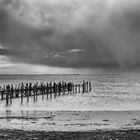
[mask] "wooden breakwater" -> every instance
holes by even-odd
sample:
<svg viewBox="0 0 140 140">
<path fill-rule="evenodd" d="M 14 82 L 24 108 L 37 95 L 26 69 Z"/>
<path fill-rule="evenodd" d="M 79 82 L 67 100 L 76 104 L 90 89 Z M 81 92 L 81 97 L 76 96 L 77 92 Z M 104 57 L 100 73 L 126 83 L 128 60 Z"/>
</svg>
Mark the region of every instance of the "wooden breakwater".
<svg viewBox="0 0 140 140">
<path fill-rule="evenodd" d="M 12 100 L 15 98 L 19 98 L 21 101 L 22 104 L 23 102 L 23 101 L 26 97 L 27 102 L 29 102 L 29 97 L 33 96 L 34 101 L 36 101 L 38 96 L 41 95 L 43 99 L 45 95 L 48 98 L 55 98 L 58 96 L 73 94 L 80 93 L 87 93 L 91 91 L 91 82 L 87 81 L 83 81 L 82 84 L 75 84 L 71 82 L 60 81 L 61 82 L 50 82 L 42 83 L 44 82 L 38 83 L 38 82 L 34 84 L 30 83 L 21 83 L 17 85 L 10 84 L 2 86 L 0 86 L 0 100 L 4 100 L 6 101 L 6 105 L 12 104 Z"/>
</svg>

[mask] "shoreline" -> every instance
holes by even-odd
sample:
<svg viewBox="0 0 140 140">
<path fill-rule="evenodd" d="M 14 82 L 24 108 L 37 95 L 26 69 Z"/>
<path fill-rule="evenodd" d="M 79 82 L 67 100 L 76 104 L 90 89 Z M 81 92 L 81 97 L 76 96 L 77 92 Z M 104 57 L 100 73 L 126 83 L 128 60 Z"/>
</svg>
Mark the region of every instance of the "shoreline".
<svg viewBox="0 0 140 140">
<path fill-rule="evenodd" d="M 120 130 L 103 130 L 85 131 L 81 132 L 81 131 L 76 132 L 58 131 L 51 131 L 47 132 L 43 131 L 29 131 L 19 130 L 13 129 L 15 130 L 4 129 L 0 129 L 0 140 L 26 140 L 30 139 L 35 140 L 92 140 L 90 139 L 99 140 L 110 140 L 108 139 L 123 140 L 125 139 L 130 140 L 139 140 L 140 136 L 140 130 L 136 129 Z"/>
<path fill-rule="evenodd" d="M 83 131 L 81 132 L 87 131 L 104 130 L 108 130 L 131 129 L 135 129 L 140 130 L 140 111 L 122 111 L 116 112 L 112 111 L 108 112 L 104 111 L 103 112 L 97 111 L 99 112 L 86 111 L 82 112 L 76 111 L 57 111 L 59 112 L 42 111 L 0 111 L 0 129 L 22 130 L 29 131 L 47 131 L 47 132 L 51 131 L 55 131 L 59 132 L 59 131 L 63 132 L 64 131 L 71 132 L 76 131 L 74 132 Z"/>
</svg>

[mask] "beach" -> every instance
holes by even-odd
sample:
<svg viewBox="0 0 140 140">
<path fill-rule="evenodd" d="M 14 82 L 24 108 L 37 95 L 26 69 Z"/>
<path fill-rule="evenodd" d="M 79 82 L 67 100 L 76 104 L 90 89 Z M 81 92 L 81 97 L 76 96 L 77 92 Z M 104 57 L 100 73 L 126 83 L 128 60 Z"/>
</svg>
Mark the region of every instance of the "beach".
<svg viewBox="0 0 140 140">
<path fill-rule="evenodd" d="M 5 101 L 0 101 L 0 139 L 11 139 L 16 140 L 21 139 L 59 139 L 69 140 L 77 139 L 82 140 L 99 139 L 106 139 L 104 140 L 113 139 L 128 139 L 132 140 L 139 139 L 140 125 L 140 76 L 128 75 L 120 75 L 122 74 L 114 75 L 108 74 L 110 75 L 103 74 L 105 75 L 54 75 L 24 76 L 20 75 L 12 76 L 0 76 L 0 84 L 2 85 L 10 83 L 20 84 L 23 80 L 24 83 L 29 82 L 34 83 L 38 82 L 59 81 L 62 79 L 65 81 L 68 81 L 76 83 L 80 83 L 85 80 L 91 81 L 92 85 L 92 91 L 88 93 L 81 94 L 81 93 L 70 94 L 66 94 L 60 97 L 49 99 L 48 100 L 46 95 L 42 96 L 38 96 L 37 100 L 35 102 L 33 98 L 34 97 L 30 97 L 28 102 L 26 98 L 24 98 L 22 104 L 20 99 L 13 99 L 11 105 L 5 105 Z"/>
<path fill-rule="evenodd" d="M 62 139 L 75 140 L 79 140 L 84 139 L 82 140 L 99 139 L 116 139 L 114 140 L 121 139 L 139 139 L 140 135 L 140 112 L 138 111 L 97 111 L 96 112 L 90 111 L 83 112 L 77 111 L 48 112 L 44 111 L 24 111 L 20 112 L 18 111 L 15 111 L 11 112 L 1 112 L 0 119 L 0 139 L 14 139 L 12 140 L 19 139 L 48 139 L 60 140 Z"/>
<path fill-rule="evenodd" d="M 0 130 L 0 140 L 139 140 L 140 136 L 140 130 L 125 130 L 107 131 L 99 131 L 81 132 L 55 132 L 33 131 L 32 132 L 30 131 L 12 130 Z"/>
<path fill-rule="evenodd" d="M 57 111 L 53 112 L 47 111 L 7 111 L 6 112 L 2 111 L 0 113 L 0 128 L 3 129 L 16 129 L 28 131 L 68 131 L 73 132 L 82 131 L 103 130 L 109 130 L 130 129 L 139 129 L 140 127 L 140 112 L 138 111 L 95 111 L 97 112 L 89 111 Z"/>
</svg>

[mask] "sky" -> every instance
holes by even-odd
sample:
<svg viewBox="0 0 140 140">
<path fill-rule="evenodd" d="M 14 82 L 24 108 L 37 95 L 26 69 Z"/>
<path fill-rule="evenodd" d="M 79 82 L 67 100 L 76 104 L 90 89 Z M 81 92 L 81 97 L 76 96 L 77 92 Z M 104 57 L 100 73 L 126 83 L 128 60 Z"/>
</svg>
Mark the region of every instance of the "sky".
<svg viewBox="0 0 140 140">
<path fill-rule="evenodd" d="M 107 71 L 133 71 L 140 69 L 140 0 L 0 0 L 0 74 L 40 74 L 79 73 L 95 73 Z"/>
</svg>

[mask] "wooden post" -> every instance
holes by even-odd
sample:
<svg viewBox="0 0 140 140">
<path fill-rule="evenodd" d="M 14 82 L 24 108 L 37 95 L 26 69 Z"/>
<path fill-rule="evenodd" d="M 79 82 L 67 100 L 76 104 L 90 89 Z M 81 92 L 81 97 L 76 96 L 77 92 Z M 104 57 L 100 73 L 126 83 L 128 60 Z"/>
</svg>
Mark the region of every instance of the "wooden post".
<svg viewBox="0 0 140 140">
<path fill-rule="evenodd" d="M 13 99 L 14 89 L 13 84 L 11 84 L 11 95 Z"/>
<path fill-rule="evenodd" d="M 80 94 L 80 84 L 78 84 L 78 90 Z"/>
<path fill-rule="evenodd" d="M 67 90 L 68 94 L 70 94 L 69 87 L 69 83 L 67 83 Z"/>
<path fill-rule="evenodd" d="M 9 103 L 9 85 L 7 85 L 6 88 L 6 105 L 10 104 Z"/>
<path fill-rule="evenodd" d="M 85 81 L 83 81 L 82 88 L 84 94 L 85 92 Z"/>
<path fill-rule="evenodd" d="M 32 90 L 32 83 L 29 83 L 29 96 L 31 96 Z"/>
<path fill-rule="evenodd" d="M 74 83 L 73 85 L 72 83 L 72 87 L 73 95 L 75 92 Z"/>
<path fill-rule="evenodd" d="M 77 93 L 77 83 L 75 86 L 75 93 Z"/>
<path fill-rule="evenodd" d="M 45 82 L 43 87 L 44 93 L 44 97 L 46 92 L 46 87 Z"/>
<path fill-rule="evenodd" d="M 91 93 L 91 82 L 89 82 L 89 90 Z"/>
<path fill-rule="evenodd" d="M 70 84 L 70 94 L 72 94 L 73 89 L 73 85 L 75 84 L 71 83 Z"/>
<path fill-rule="evenodd" d="M 15 95 L 17 99 L 19 96 L 19 92 L 17 84 L 15 87 Z"/>
<path fill-rule="evenodd" d="M 19 83 L 18 86 L 18 99 L 20 97 L 21 87 Z"/>
<path fill-rule="evenodd" d="M 26 83 L 25 91 L 27 99 L 27 102 L 29 102 L 29 90 L 28 83 Z"/>
<path fill-rule="evenodd" d="M 45 88 L 45 84 L 43 82 L 42 87 L 42 93 L 43 91 L 42 95 L 43 93 L 42 97 L 44 100 Z"/>
<path fill-rule="evenodd" d="M 39 86 L 37 81 L 35 88 L 36 98 L 36 102 L 38 98 L 38 94 Z"/>
<path fill-rule="evenodd" d="M 33 88 L 33 93 L 34 99 L 33 97 L 35 103 L 35 95 L 36 89 L 36 85 L 34 85 Z"/>
<path fill-rule="evenodd" d="M 45 96 L 47 89 L 46 91 L 47 87 L 46 89 L 46 84 L 44 82 L 44 94 Z"/>
<path fill-rule="evenodd" d="M 65 89 L 65 84 L 63 80 L 62 83 L 62 91 L 64 96 L 65 94 L 65 90 L 64 87 Z"/>
<path fill-rule="evenodd" d="M 51 81 L 49 85 L 51 86 L 49 86 L 50 88 L 50 98 L 52 98 L 52 83 Z"/>
<path fill-rule="evenodd" d="M 53 85 L 54 93 L 54 98 L 58 97 L 57 96 L 56 83 L 54 81 Z"/>
<path fill-rule="evenodd" d="M 17 85 L 15 85 L 14 88 L 14 97 L 17 98 Z"/>
<path fill-rule="evenodd" d="M 60 97 L 60 94 L 61 90 L 60 92 L 61 87 L 61 83 L 59 81 L 58 86 L 58 94 Z"/>
<path fill-rule="evenodd" d="M 58 96 L 58 84 L 56 82 L 55 84 L 56 96 Z"/>
<path fill-rule="evenodd" d="M 0 85 L 0 88 L 1 98 L 2 100 L 2 87 Z"/>
<path fill-rule="evenodd" d="M 86 86 L 86 80 L 84 84 L 84 90 L 86 94 L 86 89 L 87 91 Z"/>
<path fill-rule="evenodd" d="M 23 98 L 24 88 L 24 84 L 22 82 L 21 87 L 21 103 L 23 103 Z"/>
<path fill-rule="evenodd" d="M 40 95 L 42 95 L 42 99 L 44 99 L 44 95 L 43 91 L 44 93 L 43 88 L 43 83 L 41 83 L 40 86 Z"/>
<path fill-rule="evenodd" d="M 64 86 L 65 94 L 67 90 L 67 85 L 65 81 Z"/>
<path fill-rule="evenodd" d="M 88 93 L 89 82 L 87 80 L 86 85 L 86 92 Z"/>
<path fill-rule="evenodd" d="M 47 99 L 48 99 L 49 91 L 49 87 L 48 82 L 46 88 L 47 88 L 46 91 L 47 95 Z"/>
<path fill-rule="evenodd" d="M 10 104 L 12 104 L 12 94 L 10 84 L 9 86 L 9 90 L 10 100 Z"/>
<path fill-rule="evenodd" d="M 2 93 L 1 97 L 1 100 L 5 99 L 4 98 L 4 87 L 2 87 L 1 95 Z"/>
</svg>

